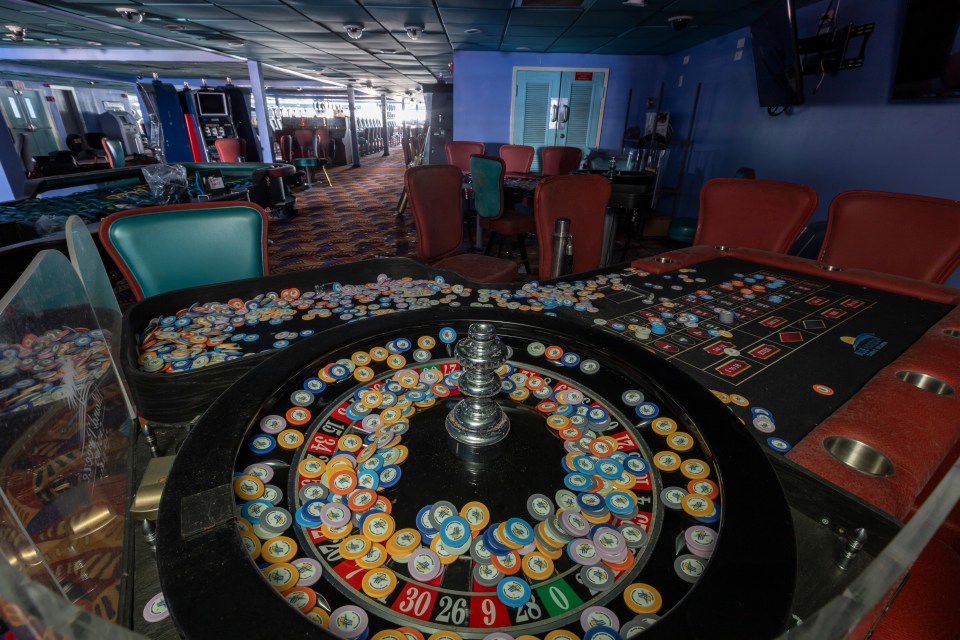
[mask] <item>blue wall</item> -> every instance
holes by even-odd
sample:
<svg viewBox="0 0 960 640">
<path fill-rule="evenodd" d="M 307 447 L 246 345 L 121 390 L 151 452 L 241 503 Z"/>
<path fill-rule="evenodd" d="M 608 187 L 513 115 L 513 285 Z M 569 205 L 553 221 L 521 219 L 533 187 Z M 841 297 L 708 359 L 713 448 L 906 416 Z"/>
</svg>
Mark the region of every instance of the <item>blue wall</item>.
<svg viewBox="0 0 960 640">
<path fill-rule="evenodd" d="M 874 189 L 960 199 L 960 180 L 956 180 L 960 153 L 960 103 L 953 101 L 901 103 L 888 101 L 896 62 L 904 2 L 873 2 L 869 0 L 847 0 L 840 5 L 840 24 L 873 22 L 877 25 L 867 47 L 864 67 L 825 76 L 819 91 L 814 92 L 819 76 L 804 76 L 806 103 L 781 116 L 772 118 L 758 104 L 749 29 L 744 29 L 670 57 L 667 64 L 665 109 L 674 113 L 672 121 L 685 133 L 697 81 L 703 86 L 683 201 L 678 214 L 696 215 L 698 189 L 704 179 L 732 175 L 740 165 L 755 167 L 758 178 L 801 182 L 816 188 L 821 203 L 813 219 L 825 219 L 829 202 L 838 193 L 852 189 Z M 813 36 L 826 1 L 798 11 L 799 37 Z M 733 60 L 739 38 L 746 38 L 742 60 Z M 684 86 L 677 87 L 681 75 Z"/>
<path fill-rule="evenodd" d="M 960 101 L 890 102 L 889 96 L 899 48 L 899 33 L 906 2 L 875 2 L 868 0 L 846 0 L 840 5 L 839 24 L 875 22 L 876 27 L 868 45 L 863 68 L 826 75 L 817 93 L 813 93 L 819 76 L 804 76 L 805 104 L 780 117 L 771 117 L 758 104 L 749 29 L 743 29 L 668 58 L 665 79 L 665 110 L 672 112 L 672 123 L 685 135 L 697 81 L 703 84 L 690 159 L 677 215 L 697 215 L 699 186 L 708 178 L 733 175 L 739 166 L 755 167 L 758 178 L 799 182 L 815 187 L 821 199 L 813 220 L 826 219 L 829 201 L 840 192 L 853 189 L 868 189 L 917 194 L 960 200 Z M 798 29 L 800 38 L 814 35 L 825 1 L 798 11 Z M 746 38 L 741 61 L 734 60 L 739 38 Z M 960 274 L 954 274 L 949 283 L 960 286 Z"/>
<path fill-rule="evenodd" d="M 513 67 L 609 68 L 609 74 L 600 141 L 601 148 L 619 150 L 621 146 L 629 92 L 633 90 L 630 111 L 630 127 L 642 122 L 640 115 L 645 109 L 646 98 L 655 95 L 664 71 L 665 58 L 658 56 L 639 56 L 519 53 L 454 51 L 454 139 L 490 142 L 509 142 L 511 101 L 513 89 Z M 469 79 L 460 82 L 457 78 Z"/>
</svg>

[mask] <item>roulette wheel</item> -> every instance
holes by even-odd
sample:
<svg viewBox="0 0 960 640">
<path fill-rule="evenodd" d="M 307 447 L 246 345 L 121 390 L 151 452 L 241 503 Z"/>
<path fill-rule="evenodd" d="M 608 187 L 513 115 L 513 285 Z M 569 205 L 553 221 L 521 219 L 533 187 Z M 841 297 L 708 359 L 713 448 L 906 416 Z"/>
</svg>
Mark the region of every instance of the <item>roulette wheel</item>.
<svg viewBox="0 0 960 640">
<path fill-rule="evenodd" d="M 794 538 L 789 509 L 771 466 L 742 424 L 719 401 L 666 362 L 604 334 L 555 317 L 478 308 L 446 308 L 402 316 L 383 316 L 325 331 L 270 358 L 239 380 L 210 406 L 181 447 L 166 485 L 158 518 L 158 566 L 167 606 L 177 627 L 187 638 L 281 635 L 286 638 L 468 638 L 537 636 L 549 638 L 710 637 L 773 637 L 785 628 L 795 579 Z"/>
</svg>

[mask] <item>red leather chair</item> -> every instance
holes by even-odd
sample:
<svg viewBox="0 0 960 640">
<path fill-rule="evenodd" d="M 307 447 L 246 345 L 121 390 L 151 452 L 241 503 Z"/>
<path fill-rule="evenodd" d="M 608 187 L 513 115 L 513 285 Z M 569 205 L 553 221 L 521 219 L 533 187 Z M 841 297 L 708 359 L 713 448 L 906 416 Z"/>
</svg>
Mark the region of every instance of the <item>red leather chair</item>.
<svg viewBox="0 0 960 640">
<path fill-rule="evenodd" d="M 541 173 L 543 176 L 564 175 L 570 173 L 578 168 L 582 155 L 582 150 L 576 147 L 558 146 L 546 146 L 541 149 Z"/>
<path fill-rule="evenodd" d="M 817 207 L 818 197 L 813 188 L 801 184 L 761 180 L 747 180 L 735 178 L 716 178 L 706 182 L 701 189 L 699 218 L 694 245 L 722 245 L 757 249 L 786 254 Z"/>
<path fill-rule="evenodd" d="M 818 261 L 832 266 L 873 270 L 940 284 L 946 280 L 960 264 L 960 202 L 951 200 L 921 196 L 873 191 L 848 191 L 835 197 L 829 207 L 828 225 Z"/>
<path fill-rule="evenodd" d="M 244 161 L 246 141 L 240 138 L 222 138 L 216 140 L 214 144 L 218 154 L 220 163 L 239 163 Z"/>
<path fill-rule="evenodd" d="M 536 223 L 532 215 L 505 209 L 504 188 L 505 162 L 498 157 L 478 155 L 472 155 L 470 159 L 470 170 L 473 182 L 474 205 L 481 227 L 490 233 L 484 254 L 489 255 L 492 251 L 494 240 L 499 236 L 500 240 L 512 236 L 516 236 L 521 259 L 529 275 L 530 265 L 525 246 L 526 234 L 536 232 Z"/>
<path fill-rule="evenodd" d="M 482 155 L 485 149 L 485 145 L 479 142 L 465 141 L 451 141 L 445 144 L 445 150 L 448 163 L 461 169 L 462 173 L 470 173 L 470 159 L 471 155 Z"/>
<path fill-rule="evenodd" d="M 507 173 L 528 174 L 534 158 L 535 150 L 532 146 L 522 145 L 505 144 L 500 147 L 499 152 L 500 158 L 504 161 Z"/>
<path fill-rule="evenodd" d="M 550 278 L 553 255 L 553 235 L 556 219 L 561 218 L 570 218 L 570 233 L 572 237 L 573 255 L 572 272 L 578 273 L 599 267 L 602 249 L 605 210 L 610 196 L 611 184 L 607 177 L 596 175 L 563 175 L 546 178 L 537 187 L 534 197 L 534 214 L 539 242 L 539 278 Z"/>
<path fill-rule="evenodd" d="M 517 273 L 517 263 L 511 260 L 469 253 L 458 253 L 463 242 L 463 217 L 461 200 L 462 188 L 462 171 L 453 165 L 422 165 L 410 168 L 406 171 L 404 181 L 416 228 L 418 257 L 431 266 L 454 271 L 466 278 L 480 282 L 503 283 L 515 280 Z"/>
</svg>

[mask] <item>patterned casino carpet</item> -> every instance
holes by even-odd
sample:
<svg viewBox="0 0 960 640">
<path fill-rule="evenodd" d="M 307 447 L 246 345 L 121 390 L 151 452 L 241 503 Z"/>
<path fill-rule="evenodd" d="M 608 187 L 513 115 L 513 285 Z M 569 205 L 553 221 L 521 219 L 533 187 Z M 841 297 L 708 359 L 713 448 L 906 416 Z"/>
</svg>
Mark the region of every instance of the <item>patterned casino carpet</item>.
<svg viewBox="0 0 960 640">
<path fill-rule="evenodd" d="M 410 214 L 398 218 L 394 212 L 402 188 L 403 168 L 392 168 L 366 168 L 331 171 L 333 186 L 328 186 L 321 181 L 297 196 L 298 215 L 290 221 L 271 221 L 269 237 L 273 242 L 269 249 L 270 273 L 275 273 L 326 266 L 375 257 L 402 256 L 416 257 L 416 240 Z"/>
</svg>

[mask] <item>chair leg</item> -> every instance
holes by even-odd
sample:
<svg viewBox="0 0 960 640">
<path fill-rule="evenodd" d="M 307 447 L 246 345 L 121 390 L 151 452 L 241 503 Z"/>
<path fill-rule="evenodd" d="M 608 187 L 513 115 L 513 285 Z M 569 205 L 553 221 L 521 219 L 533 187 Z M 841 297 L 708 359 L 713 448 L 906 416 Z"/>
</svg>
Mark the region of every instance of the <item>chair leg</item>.
<svg viewBox="0 0 960 640">
<path fill-rule="evenodd" d="M 525 245 L 526 233 L 519 233 L 517 237 L 522 264 L 525 266 L 527 276 L 531 274 L 531 269 Z"/>
<path fill-rule="evenodd" d="M 327 185 L 332 187 L 332 181 L 325 167 L 325 165 L 321 165 L 321 168 L 328 183 L 329 184 Z"/>
<path fill-rule="evenodd" d="M 311 176 L 311 172 L 310 167 L 304 167 L 304 172 L 306 180 L 306 186 L 308 189 L 312 187 Z"/>
<path fill-rule="evenodd" d="M 407 192 L 404 186 L 402 190 L 398 203 L 396 207 L 396 216 L 403 216 L 407 203 Z"/>
<path fill-rule="evenodd" d="M 620 258 L 621 262 L 625 261 L 628 252 L 631 246 L 635 231 L 636 220 L 637 214 L 636 210 L 628 212 L 626 228 L 626 238 L 625 236 L 623 247 Z"/>
<path fill-rule="evenodd" d="M 487 256 L 491 255 L 494 242 L 495 238 L 498 235 L 491 231 L 489 234 L 488 239 L 484 253 Z"/>
<path fill-rule="evenodd" d="M 469 250 L 471 251 L 474 249 L 473 232 L 471 222 L 471 218 L 465 215 L 463 222 L 466 229 Z"/>
</svg>

